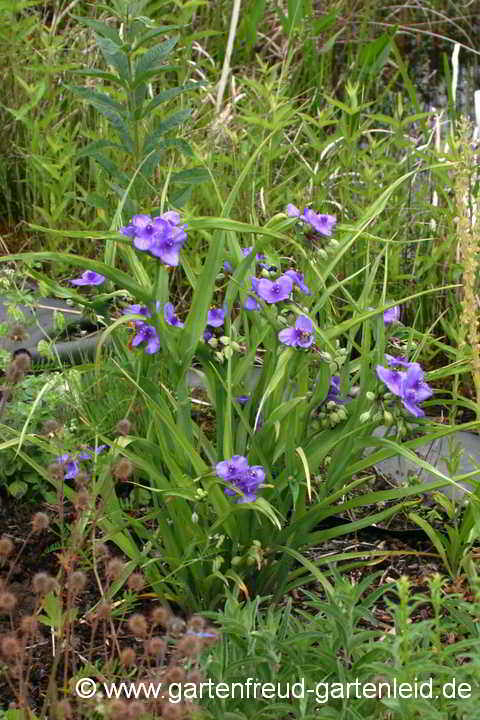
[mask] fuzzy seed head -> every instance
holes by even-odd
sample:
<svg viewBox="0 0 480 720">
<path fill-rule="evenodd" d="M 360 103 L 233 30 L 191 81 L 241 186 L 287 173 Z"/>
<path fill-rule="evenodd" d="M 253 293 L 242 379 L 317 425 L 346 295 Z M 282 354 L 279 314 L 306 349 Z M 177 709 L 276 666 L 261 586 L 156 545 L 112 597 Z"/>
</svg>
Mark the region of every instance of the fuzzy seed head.
<svg viewBox="0 0 480 720">
<path fill-rule="evenodd" d="M 38 621 L 36 616 L 32 615 L 28 616 L 22 616 L 20 623 L 20 630 L 23 634 L 32 636 L 35 635 L 38 629 Z"/>
<path fill-rule="evenodd" d="M 134 592 L 139 592 L 143 589 L 145 585 L 145 581 L 143 575 L 140 573 L 133 573 L 129 576 L 127 584 L 130 590 Z"/>
<path fill-rule="evenodd" d="M 162 707 L 161 717 L 167 720 L 181 720 L 184 714 L 184 708 L 180 704 L 174 703 L 169 702 Z"/>
<path fill-rule="evenodd" d="M 12 364 L 15 364 L 19 371 L 23 372 L 28 372 L 31 368 L 31 356 L 27 353 L 23 352 L 15 355 L 14 359 Z"/>
<path fill-rule="evenodd" d="M 121 575 L 124 569 L 124 564 L 120 558 L 113 558 L 107 563 L 106 570 L 106 574 L 108 579 L 113 581 L 118 579 Z"/>
<path fill-rule="evenodd" d="M 171 635 L 175 637 L 179 637 L 185 632 L 186 624 L 182 619 L 174 617 L 169 623 L 168 626 L 168 630 Z"/>
<path fill-rule="evenodd" d="M 112 605 L 107 602 L 103 602 L 98 605 L 94 613 L 94 617 L 101 620 L 106 620 L 111 617 L 112 609 Z"/>
<path fill-rule="evenodd" d="M 84 590 L 87 582 L 87 578 L 84 572 L 79 570 L 72 573 L 69 579 L 69 587 L 74 594 L 76 595 L 80 593 Z"/>
<path fill-rule="evenodd" d="M 94 548 L 94 552 L 97 560 L 101 561 L 102 560 L 106 560 L 110 558 L 110 551 L 108 547 L 105 543 L 95 543 Z"/>
<path fill-rule="evenodd" d="M 117 480 L 121 481 L 125 481 L 132 475 L 133 471 L 133 466 L 131 462 L 126 458 L 122 458 L 114 465 L 112 470 L 112 474 Z"/>
<path fill-rule="evenodd" d="M 186 674 L 184 669 L 178 665 L 171 665 L 167 670 L 165 677 L 168 683 L 181 683 L 185 680 Z"/>
<path fill-rule="evenodd" d="M 117 434 L 121 436 L 127 436 L 129 435 L 132 428 L 132 424 L 126 417 L 118 422 L 115 429 Z"/>
<path fill-rule="evenodd" d="M 44 421 L 42 425 L 42 434 L 47 436 L 51 435 L 55 435 L 61 431 L 61 426 L 56 419 L 49 419 Z"/>
<path fill-rule="evenodd" d="M 145 637 L 148 632 L 148 627 L 146 619 L 144 615 L 140 614 L 134 614 L 129 618 L 128 622 L 128 626 L 132 633 L 137 637 Z"/>
<path fill-rule="evenodd" d="M 82 489 L 77 492 L 74 499 L 74 506 L 77 512 L 81 512 L 87 510 L 90 505 L 90 497 L 87 491 Z"/>
<path fill-rule="evenodd" d="M 13 635 L 7 635 L 2 638 L 0 643 L 1 651 L 4 657 L 8 659 L 12 659 L 18 657 L 21 652 L 21 645 L 17 638 Z"/>
<path fill-rule="evenodd" d="M 50 522 L 50 520 L 47 514 L 42 512 L 37 512 L 33 517 L 31 522 L 32 526 L 32 531 L 35 533 L 39 533 L 48 529 Z"/>
<path fill-rule="evenodd" d="M 182 657 L 190 658 L 194 658 L 198 655 L 202 648 L 202 643 L 200 639 L 196 637 L 186 635 L 179 640 L 176 645 L 175 650 L 176 654 Z"/>
<path fill-rule="evenodd" d="M 130 647 L 127 647 L 122 650 L 120 654 L 120 658 L 121 664 L 125 667 L 129 667 L 134 665 L 136 661 L 136 653 L 134 649 Z"/>
<path fill-rule="evenodd" d="M 17 603 L 17 599 L 15 595 L 9 591 L 0 592 L 0 612 L 11 612 L 15 607 Z"/>
<path fill-rule="evenodd" d="M 49 476 L 53 482 L 62 482 L 64 478 L 64 466 L 60 463 L 52 463 L 47 467 L 47 471 Z"/>
<path fill-rule="evenodd" d="M 156 626 L 167 627 L 171 618 L 169 611 L 165 607 L 158 606 L 152 610 L 151 617 L 152 623 Z"/>
<path fill-rule="evenodd" d="M 32 581 L 32 588 L 35 594 L 45 595 L 57 589 L 57 584 L 56 579 L 44 572 L 40 572 L 35 574 Z"/>
<path fill-rule="evenodd" d="M 12 541 L 6 536 L 2 536 L 0 539 L 0 558 L 6 558 L 11 555 L 14 549 L 14 545 Z"/>
<path fill-rule="evenodd" d="M 147 641 L 145 645 L 145 650 L 147 655 L 155 657 L 164 656 L 167 646 L 166 642 L 161 637 L 155 636 Z"/>
<path fill-rule="evenodd" d="M 204 618 L 198 615 L 193 615 L 188 622 L 188 629 L 195 633 L 199 633 L 203 632 L 205 627 L 206 623 Z"/>
</svg>

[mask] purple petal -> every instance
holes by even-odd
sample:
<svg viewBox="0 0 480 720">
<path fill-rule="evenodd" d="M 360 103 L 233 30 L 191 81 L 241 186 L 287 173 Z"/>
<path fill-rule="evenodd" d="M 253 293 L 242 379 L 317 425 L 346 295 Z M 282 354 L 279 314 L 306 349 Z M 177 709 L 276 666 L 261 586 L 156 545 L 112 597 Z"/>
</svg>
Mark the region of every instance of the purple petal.
<svg viewBox="0 0 480 720">
<path fill-rule="evenodd" d="M 77 286 L 82 286 L 93 285 L 97 286 L 101 284 L 105 281 L 105 276 L 100 274 L 93 271 L 87 270 L 82 274 L 80 278 L 70 280 L 70 283 Z"/>
<path fill-rule="evenodd" d="M 376 372 L 379 379 L 383 381 L 391 392 L 400 397 L 402 396 L 402 391 L 403 381 L 402 373 L 395 371 L 387 369 L 380 365 L 376 365 Z"/>
<path fill-rule="evenodd" d="M 214 327 L 221 327 L 224 323 L 225 314 L 224 310 L 217 308 L 213 308 L 208 312 L 207 321 L 207 325 Z"/>
<path fill-rule="evenodd" d="M 257 311 L 261 309 L 261 307 L 257 301 L 252 297 L 254 296 L 248 296 L 245 300 L 243 306 L 244 309 L 248 311 Z"/>
<path fill-rule="evenodd" d="M 384 312 L 383 317 L 385 326 L 399 321 L 400 317 L 400 309 L 399 305 L 394 307 L 390 308 Z"/>
<path fill-rule="evenodd" d="M 286 210 L 289 217 L 299 217 L 300 215 L 300 210 L 294 205 L 290 203 L 289 203 Z"/>
</svg>

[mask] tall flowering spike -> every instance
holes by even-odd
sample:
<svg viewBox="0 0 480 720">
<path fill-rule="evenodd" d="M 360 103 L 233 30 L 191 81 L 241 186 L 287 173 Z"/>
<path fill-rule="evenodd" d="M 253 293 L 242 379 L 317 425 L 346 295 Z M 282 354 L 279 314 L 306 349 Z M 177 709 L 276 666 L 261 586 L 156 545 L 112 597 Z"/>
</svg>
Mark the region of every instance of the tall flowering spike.
<svg viewBox="0 0 480 720">
<path fill-rule="evenodd" d="M 313 322 L 306 316 L 303 315 L 298 317 L 294 327 L 288 328 L 280 331 L 278 336 L 280 341 L 285 345 L 306 348 L 310 347 L 313 343 L 314 339 L 313 334 Z"/>
<path fill-rule="evenodd" d="M 399 322 L 400 318 L 400 309 L 399 305 L 389 309 L 384 312 L 383 317 L 385 326 L 394 323 Z"/>
<path fill-rule="evenodd" d="M 145 352 L 148 354 L 155 354 L 160 348 L 160 342 L 155 328 L 147 323 L 141 322 L 136 322 L 136 333 L 131 342 L 132 347 L 136 347 L 144 342 L 146 343 Z"/>
<path fill-rule="evenodd" d="M 78 286 L 86 286 L 93 285 L 97 286 L 102 284 L 105 280 L 105 276 L 94 271 L 86 270 L 79 278 L 70 280 L 70 284 Z"/>
<path fill-rule="evenodd" d="M 213 308 L 208 311 L 207 321 L 207 325 L 211 327 L 220 327 L 224 324 L 225 314 L 224 310 L 219 308 Z"/>
<path fill-rule="evenodd" d="M 181 328 L 184 327 L 184 323 L 179 320 L 175 312 L 174 307 L 172 303 L 166 303 L 164 307 L 164 317 L 165 321 L 168 325 Z"/>
<path fill-rule="evenodd" d="M 256 293 L 267 303 L 272 304 L 287 299 L 292 291 L 293 285 L 292 279 L 288 275 L 283 275 L 273 282 L 265 278 L 261 278 L 256 284 Z"/>
<path fill-rule="evenodd" d="M 287 270 L 284 274 L 290 277 L 294 284 L 305 294 L 310 295 L 312 294 L 310 290 L 304 281 L 304 275 L 293 270 Z"/>
</svg>

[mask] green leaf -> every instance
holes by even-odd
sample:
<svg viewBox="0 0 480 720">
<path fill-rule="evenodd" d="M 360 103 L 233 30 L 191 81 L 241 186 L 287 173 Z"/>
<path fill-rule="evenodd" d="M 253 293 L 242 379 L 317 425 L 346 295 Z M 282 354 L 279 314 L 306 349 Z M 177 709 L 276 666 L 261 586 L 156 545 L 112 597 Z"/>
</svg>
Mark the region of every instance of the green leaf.
<svg viewBox="0 0 480 720">
<path fill-rule="evenodd" d="M 80 23 L 92 28 L 96 33 L 112 41 L 119 48 L 122 46 L 123 42 L 116 29 L 101 21 L 89 18 L 77 16 L 71 16 Z"/>
<path fill-rule="evenodd" d="M 174 98 L 185 92 L 198 88 L 205 85 L 205 83 L 195 82 L 189 82 L 180 87 L 167 89 L 157 94 L 149 103 L 144 110 L 141 117 L 147 116 L 161 104 Z"/>
<path fill-rule="evenodd" d="M 140 81 L 142 74 L 157 68 L 158 66 L 171 51 L 174 48 L 178 41 L 178 36 L 175 36 L 160 44 L 159 44 L 147 51 L 136 60 L 135 67 L 135 81 Z"/>
<path fill-rule="evenodd" d="M 207 181 L 211 179 L 208 171 L 203 168 L 193 168 L 191 169 L 183 170 L 171 176 L 171 183 L 197 184 Z"/>
<path fill-rule="evenodd" d="M 28 490 L 28 484 L 21 480 L 16 480 L 8 485 L 8 491 L 12 496 L 16 498 L 20 498 L 24 496 Z"/>
<path fill-rule="evenodd" d="M 147 153 L 154 149 L 163 135 L 172 129 L 178 127 L 191 117 L 192 112 L 190 108 L 186 108 L 174 113 L 164 121 L 158 124 L 153 132 L 145 139 L 144 152 Z"/>
</svg>

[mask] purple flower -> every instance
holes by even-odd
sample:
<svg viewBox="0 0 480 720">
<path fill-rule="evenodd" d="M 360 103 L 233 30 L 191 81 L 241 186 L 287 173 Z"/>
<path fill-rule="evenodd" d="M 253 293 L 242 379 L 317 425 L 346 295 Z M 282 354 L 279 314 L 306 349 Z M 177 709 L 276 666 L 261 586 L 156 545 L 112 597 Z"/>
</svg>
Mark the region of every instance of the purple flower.
<svg viewBox="0 0 480 720">
<path fill-rule="evenodd" d="M 133 244 L 138 250 L 147 251 L 153 256 L 160 259 L 165 264 L 176 267 L 179 263 L 179 253 L 187 237 L 185 230 L 187 225 L 180 226 L 180 215 L 175 211 L 168 211 L 153 219 L 148 215 L 135 215 L 129 225 L 121 228 L 119 232 L 133 239 Z"/>
<path fill-rule="evenodd" d="M 207 325 L 213 327 L 221 327 L 224 323 L 225 314 L 224 310 L 217 308 L 213 308 L 208 312 L 207 321 Z"/>
<path fill-rule="evenodd" d="M 236 501 L 239 503 L 254 502 L 256 499 L 256 492 L 265 479 L 265 472 L 263 466 L 254 466 L 250 467 L 247 460 L 244 456 L 234 455 L 231 459 L 219 462 L 216 466 L 216 476 L 233 485 L 237 489 L 225 488 L 225 495 L 234 496 L 239 494 L 235 490 L 240 490 L 243 495 Z"/>
<path fill-rule="evenodd" d="M 418 403 L 422 402 L 433 395 L 433 391 L 424 380 L 424 374 L 421 366 L 417 363 L 410 363 L 407 370 L 402 372 L 385 368 L 380 365 L 375 366 L 377 375 L 387 386 L 390 391 L 401 399 L 405 408 L 416 417 L 423 417 L 425 414 L 423 410 L 418 407 Z"/>
<path fill-rule="evenodd" d="M 297 207 L 290 203 L 287 206 L 287 215 L 290 217 L 296 217 L 300 220 L 309 224 L 318 233 L 325 236 L 331 236 L 336 223 L 336 217 L 328 214 L 319 214 L 308 208 L 305 208 L 302 215 Z"/>
<path fill-rule="evenodd" d="M 77 475 L 79 471 L 79 467 L 77 462 L 67 454 L 64 454 L 56 458 L 55 462 L 64 466 L 67 471 L 64 476 L 64 479 L 74 479 Z"/>
<path fill-rule="evenodd" d="M 242 406 L 246 404 L 250 401 L 250 396 L 248 395 L 240 395 L 235 397 L 235 401 Z"/>
<path fill-rule="evenodd" d="M 311 225 L 318 233 L 324 236 L 331 236 L 336 223 L 336 217 L 328 214 L 318 214 L 308 208 L 305 208 L 303 213 L 305 221 Z"/>
<path fill-rule="evenodd" d="M 168 325 L 181 328 L 184 327 L 184 323 L 179 320 L 175 312 L 174 307 L 172 303 L 166 303 L 164 307 L 164 317 L 165 321 Z"/>
<path fill-rule="evenodd" d="M 243 306 L 244 309 L 248 311 L 257 311 L 261 309 L 261 307 L 258 302 L 257 302 L 253 296 L 248 296 L 245 300 Z"/>
<path fill-rule="evenodd" d="M 233 268 L 232 264 L 228 261 L 224 261 L 223 267 L 225 272 L 233 273 Z"/>
<path fill-rule="evenodd" d="M 163 224 L 155 234 L 148 250 L 151 255 L 160 259 L 165 264 L 171 266 L 177 266 L 179 263 L 179 253 L 187 237 L 183 228 L 173 226 L 160 218 L 155 219 Z"/>
<path fill-rule="evenodd" d="M 287 270 L 284 274 L 292 279 L 293 283 L 305 294 L 310 295 L 312 294 L 310 290 L 304 281 L 304 275 L 293 270 Z"/>
<path fill-rule="evenodd" d="M 306 349 L 312 345 L 314 340 L 313 335 L 313 322 L 306 316 L 302 315 L 297 318 L 295 325 L 296 326 L 280 331 L 278 335 L 279 340 L 284 344 L 290 346 L 298 346 Z"/>
<path fill-rule="evenodd" d="M 388 365 L 394 367 L 403 367 L 407 368 L 411 366 L 412 364 L 405 358 L 397 358 L 388 354 L 385 354 L 385 357 L 387 360 Z"/>
<path fill-rule="evenodd" d="M 155 328 L 147 323 L 139 321 L 135 323 L 136 327 L 136 333 L 131 342 L 132 347 L 136 347 L 142 343 L 146 342 L 145 352 L 148 354 L 152 354 L 156 352 L 160 349 L 160 342 Z"/>
<path fill-rule="evenodd" d="M 80 278 L 70 280 L 70 283 L 77 286 L 100 285 L 105 281 L 105 276 L 100 274 L 93 271 L 87 270 L 82 274 Z"/>
<path fill-rule="evenodd" d="M 246 457 L 239 455 L 234 455 L 231 459 L 222 461 L 216 464 L 216 475 L 226 481 L 231 482 L 242 478 L 244 474 L 248 469 L 248 461 Z"/>
<path fill-rule="evenodd" d="M 259 279 L 256 284 L 256 292 L 264 301 L 270 304 L 278 302 L 287 299 L 292 291 L 293 285 L 292 279 L 288 275 L 283 275 L 273 282 L 264 278 Z"/>
<path fill-rule="evenodd" d="M 400 306 L 395 306 L 385 311 L 383 316 L 385 326 L 399 321 L 400 317 Z"/>
<path fill-rule="evenodd" d="M 207 343 L 213 337 L 213 333 L 208 327 L 204 330 L 203 337 L 204 341 Z"/>
<path fill-rule="evenodd" d="M 133 304 L 123 310 L 123 314 L 129 315 L 134 314 L 142 315 L 146 317 L 151 317 L 151 313 L 147 306 L 143 306 L 139 304 Z"/>
<path fill-rule="evenodd" d="M 258 294 L 258 287 L 259 279 L 254 276 L 252 276 L 251 279 L 251 283 L 252 289 L 254 293 Z"/>
</svg>

